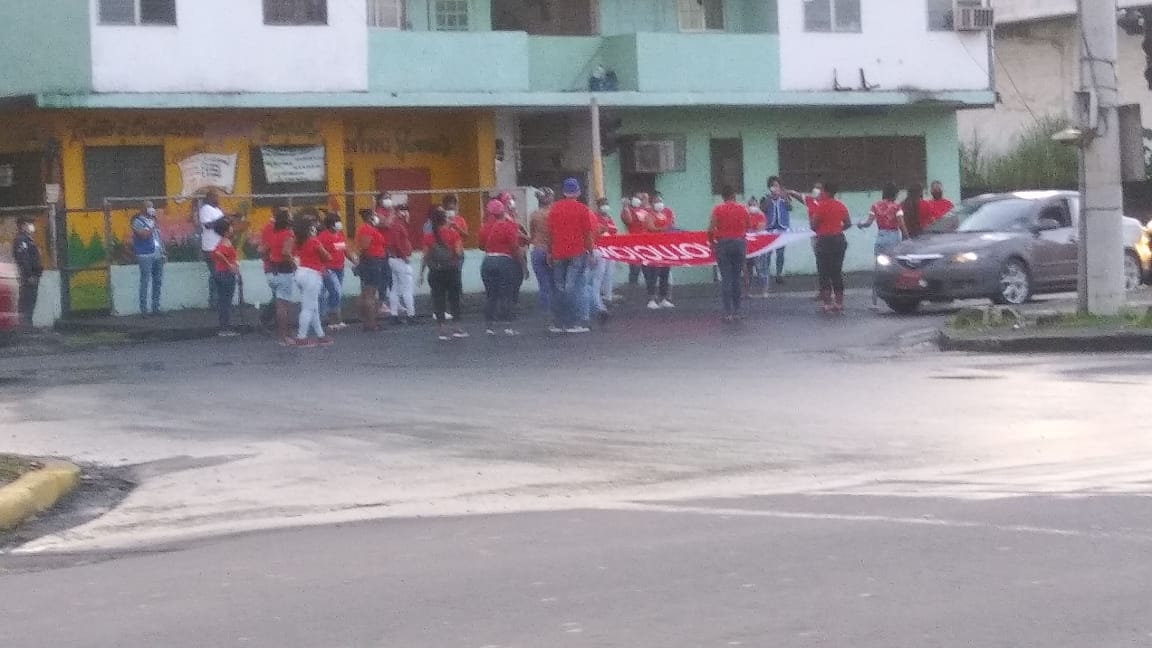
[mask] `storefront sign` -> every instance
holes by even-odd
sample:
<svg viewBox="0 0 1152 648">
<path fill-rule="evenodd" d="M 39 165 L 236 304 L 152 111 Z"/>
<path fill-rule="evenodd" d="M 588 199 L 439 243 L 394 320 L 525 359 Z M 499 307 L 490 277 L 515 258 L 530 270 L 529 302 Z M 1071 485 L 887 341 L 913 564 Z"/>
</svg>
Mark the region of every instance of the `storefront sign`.
<svg viewBox="0 0 1152 648">
<path fill-rule="evenodd" d="M 607 259 L 633 264 L 655 266 L 704 266 L 716 264 L 716 260 L 706 232 L 692 232 L 681 231 L 669 233 L 605 236 L 598 239 L 597 248 Z M 765 232 L 747 235 L 747 258 L 754 258 L 796 242 L 811 239 L 813 232 L 795 232 L 773 233 Z"/>
<path fill-rule="evenodd" d="M 182 195 L 190 196 L 208 188 L 215 187 L 223 190 L 227 193 L 232 193 L 235 185 L 237 158 L 237 154 L 226 154 L 200 153 L 189 157 L 179 162 L 182 176 Z"/>
<path fill-rule="evenodd" d="M 322 145 L 312 147 L 262 147 L 261 152 L 267 183 L 277 183 L 322 182 L 326 180 L 325 149 Z"/>
<path fill-rule="evenodd" d="M 451 156 L 454 152 L 453 139 L 446 134 L 421 134 L 407 128 L 400 128 L 391 130 L 369 131 L 365 129 L 358 129 L 353 136 L 345 141 L 346 152 L 352 154 L 374 154 L 393 155 L 403 162 L 408 155 L 428 155 L 444 157 Z"/>
</svg>

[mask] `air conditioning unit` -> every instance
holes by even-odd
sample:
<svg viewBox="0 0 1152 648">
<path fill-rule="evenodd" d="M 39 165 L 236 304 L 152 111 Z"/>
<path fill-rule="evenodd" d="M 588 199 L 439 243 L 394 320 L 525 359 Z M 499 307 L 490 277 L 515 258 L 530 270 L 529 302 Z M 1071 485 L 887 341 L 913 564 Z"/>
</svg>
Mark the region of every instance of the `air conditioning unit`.
<svg viewBox="0 0 1152 648">
<path fill-rule="evenodd" d="M 977 7 L 960 5 L 955 8 L 954 19 L 954 29 L 959 32 L 970 32 L 989 31 L 994 29 L 994 9 L 985 7 Z"/>
<path fill-rule="evenodd" d="M 648 174 L 664 173 L 677 170 L 677 155 L 675 142 L 671 140 L 638 140 L 633 143 L 632 167 L 631 171 L 635 173 Z"/>
</svg>

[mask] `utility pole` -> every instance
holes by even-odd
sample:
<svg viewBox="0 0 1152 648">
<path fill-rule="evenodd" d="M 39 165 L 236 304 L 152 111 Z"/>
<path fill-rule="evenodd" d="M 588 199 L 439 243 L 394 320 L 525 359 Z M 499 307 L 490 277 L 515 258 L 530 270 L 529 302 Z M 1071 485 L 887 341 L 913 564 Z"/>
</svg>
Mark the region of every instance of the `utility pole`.
<svg viewBox="0 0 1152 648">
<path fill-rule="evenodd" d="M 1081 128 L 1084 134 L 1081 158 L 1082 203 L 1079 246 L 1080 270 L 1079 305 L 1081 312 L 1099 316 L 1117 315 L 1125 305 L 1122 222 L 1123 191 L 1121 183 L 1118 81 L 1116 67 L 1118 55 L 1116 9 L 1115 2 L 1099 0 L 1077 0 L 1081 37 Z"/>
<path fill-rule="evenodd" d="M 601 136 L 601 124 L 599 104 L 596 98 L 592 98 L 590 107 L 592 158 L 592 195 L 590 199 L 594 201 L 605 196 L 604 185 L 603 154 Z"/>
</svg>

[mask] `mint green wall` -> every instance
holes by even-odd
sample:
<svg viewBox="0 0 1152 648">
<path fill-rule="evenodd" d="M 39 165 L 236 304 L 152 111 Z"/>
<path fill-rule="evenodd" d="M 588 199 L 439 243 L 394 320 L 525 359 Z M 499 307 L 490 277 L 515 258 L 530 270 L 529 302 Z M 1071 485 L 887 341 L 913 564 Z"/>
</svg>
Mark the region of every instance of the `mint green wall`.
<svg viewBox="0 0 1152 648">
<path fill-rule="evenodd" d="M 602 44 L 602 39 L 598 37 L 532 36 L 529 40 L 529 53 L 530 87 L 535 92 L 562 92 L 587 89 L 587 77 L 595 66 L 589 63 L 597 56 Z"/>
<path fill-rule="evenodd" d="M 369 30 L 369 91 L 439 92 L 527 92 L 529 88 L 529 39 L 523 32 L 448 32 Z"/>
<path fill-rule="evenodd" d="M 91 91 L 92 75 L 89 0 L 0 0 L 0 42 L 6 53 L 5 61 L 0 66 L 0 95 L 31 94 L 41 92 L 68 92 Z"/>
<path fill-rule="evenodd" d="M 405 8 L 407 22 L 408 22 L 412 31 L 427 31 L 431 29 L 432 22 L 430 15 L 431 10 L 434 5 L 435 0 L 407 0 Z M 470 0 L 469 26 L 471 31 L 491 31 L 491 0 Z"/>
<path fill-rule="evenodd" d="M 639 90 L 645 92 L 772 91 L 779 90 L 780 58 L 779 37 L 769 34 L 686 34 L 642 33 L 636 35 L 637 43 Z"/>
<path fill-rule="evenodd" d="M 926 138 L 928 179 L 941 179 L 954 199 L 959 187 L 959 145 L 955 112 L 947 109 L 900 109 L 882 113 L 866 114 L 820 109 L 797 109 L 790 110 L 745 110 L 665 109 L 622 113 L 623 132 L 633 134 L 679 134 L 687 138 L 686 171 L 658 175 L 657 187 L 677 214 L 679 223 L 686 229 L 705 229 L 712 208 L 720 198 L 711 194 L 710 138 L 742 138 L 744 143 L 745 188 L 748 195 L 764 195 L 767 176 L 779 174 L 777 137 L 802 137 L 918 135 Z M 871 270 L 874 232 L 853 230 L 848 233 L 850 245 L 846 267 L 850 270 Z M 787 273 L 810 274 L 816 270 L 810 246 L 799 245 L 788 249 Z M 854 220 L 863 220 L 871 204 L 881 197 L 878 188 L 871 192 L 848 193 L 841 196 L 852 212 Z M 621 173 L 617 155 L 605 161 L 606 187 L 611 201 L 620 199 Z M 697 277 L 689 270 L 677 270 L 685 279 L 702 280 L 711 275 L 703 271 Z M 804 209 L 797 206 L 793 222 L 803 227 L 807 223 Z"/>
</svg>

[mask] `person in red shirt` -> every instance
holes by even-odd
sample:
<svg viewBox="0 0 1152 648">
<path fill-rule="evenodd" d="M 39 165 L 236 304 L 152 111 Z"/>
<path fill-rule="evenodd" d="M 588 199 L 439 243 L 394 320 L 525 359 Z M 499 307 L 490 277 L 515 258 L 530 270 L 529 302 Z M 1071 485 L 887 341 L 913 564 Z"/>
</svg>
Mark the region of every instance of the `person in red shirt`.
<svg viewBox="0 0 1152 648">
<path fill-rule="evenodd" d="M 297 257 L 300 262 L 295 274 L 295 280 L 300 294 L 300 310 L 296 342 L 296 346 L 303 347 L 325 346 L 331 344 L 331 339 L 326 337 L 321 318 L 320 293 L 323 286 L 323 276 L 333 258 L 318 237 L 317 223 L 307 220 L 297 223 L 296 230 Z M 315 338 L 309 336 L 314 332 Z"/>
<path fill-rule="evenodd" d="M 603 256 L 602 252 L 598 248 L 594 250 L 593 259 L 594 266 L 590 273 L 590 297 L 586 298 L 586 302 L 596 307 L 598 316 L 602 323 L 608 318 L 608 306 L 611 302 L 613 297 L 615 268 L 615 262 Z M 593 226 L 598 241 L 603 236 L 614 236 L 618 234 L 618 229 L 612 217 L 610 202 L 605 198 L 598 198 L 597 203 L 596 221 Z"/>
<path fill-rule="evenodd" d="M 756 284 L 760 294 L 767 298 L 768 290 L 771 254 L 763 254 L 755 258 L 746 260 L 744 270 L 744 299 L 750 298 L 752 283 Z M 748 232 L 753 234 L 767 231 L 768 220 L 760 206 L 760 201 L 754 196 L 748 199 L 747 206 L 750 218 Z"/>
<path fill-rule="evenodd" d="M 277 338 L 282 344 L 290 344 L 293 339 L 290 334 L 293 304 L 295 300 L 294 264 L 292 260 L 294 252 L 295 240 L 291 225 L 291 212 L 285 207 L 280 207 L 275 210 L 272 223 L 263 231 L 259 248 L 264 260 L 266 276 L 275 304 L 275 315 Z"/>
<path fill-rule="evenodd" d="M 396 202 L 390 193 L 386 191 L 378 194 L 374 211 L 378 219 L 377 227 L 385 239 L 386 245 L 389 232 L 388 224 L 396 213 Z M 390 265 L 386 259 L 381 265 L 383 273 L 378 279 L 376 287 L 378 308 L 377 315 L 381 317 L 387 317 L 392 314 L 387 299 L 387 295 L 391 290 L 393 279 Z"/>
<path fill-rule="evenodd" d="M 357 230 L 356 239 L 360 260 L 357 270 L 361 281 L 361 291 L 360 308 L 364 331 L 375 331 L 379 328 L 377 322 L 379 291 L 385 284 L 387 269 L 386 253 L 387 239 L 380 229 L 380 217 L 372 210 L 362 210 L 360 215 L 363 222 Z"/>
<path fill-rule="evenodd" d="M 708 233 L 710 242 L 713 246 L 721 278 L 721 289 L 724 321 L 732 322 L 741 317 L 741 276 L 747 253 L 746 233 L 750 226 L 751 218 L 747 208 L 736 201 L 736 192 L 731 186 L 724 186 L 722 192 L 723 203 L 713 209 Z"/>
<path fill-rule="evenodd" d="M 878 230 L 874 246 L 874 256 L 888 253 L 899 244 L 907 235 L 902 207 L 896 200 L 898 190 L 895 184 L 889 183 L 882 189 L 882 199 L 872 206 L 867 219 L 857 225 L 861 229 L 867 229 L 875 222 Z M 878 297 L 874 285 L 872 297 L 873 307 L 878 305 Z"/>
<path fill-rule="evenodd" d="M 816 234 L 816 255 L 817 267 L 820 280 L 820 294 L 825 314 L 838 314 L 843 312 L 844 288 L 843 265 L 847 247 L 847 241 L 844 232 L 851 224 L 849 209 L 836 198 L 836 187 L 831 183 L 825 183 L 823 194 L 819 201 L 809 198 L 806 202 L 812 227 Z"/>
<path fill-rule="evenodd" d="M 391 271 L 392 283 L 391 288 L 388 292 L 389 303 L 394 323 L 407 325 L 415 315 L 414 300 L 414 289 L 415 279 L 410 260 L 413 250 L 409 232 L 410 213 L 407 205 L 401 204 L 388 222 L 388 263 Z"/>
<path fill-rule="evenodd" d="M 504 323 L 503 333 L 510 336 L 519 335 L 511 326 L 513 315 L 512 301 L 517 286 L 522 276 L 525 262 L 519 227 L 507 212 L 506 204 L 497 198 L 488 203 L 486 210 L 486 222 L 479 232 L 478 237 L 480 248 L 486 252 L 481 268 L 481 277 L 485 288 L 486 298 L 484 313 L 487 335 L 497 335 L 497 324 Z"/>
<path fill-rule="evenodd" d="M 643 266 L 643 272 L 649 301 L 647 308 L 651 310 L 670 309 L 676 307 L 670 300 L 670 276 L 671 268 L 667 266 Z M 655 201 L 652 205 L 644 222 L 645 232 L 649 234 L 661 234 L 669 232 L 675 228 L 675 213 L 666 206 L 661 195 L 657 192 Z"/>
<path fill-rule="evenodd" d="M 426 271 L 432 295 L 433 313 L 438 326 L 438 335 L 440 340 L 467 338 L 468 334 L 458 327 L 449 335 L 446 329 L 446 324 L 450 315 L 452 320 L 459 321 L 460 316 L 461 284 L 461 264 L 464 252 L 463 241 L 458 229 L 449 224 L 446 211 L 442 208 L 436 208 L 430 219 L 431 231 L 424 235 L 424 253 L 420 275 L 420 281 L 422 285 Z"/>
<path fill-rule="evenodd" d="M 325 214 L 322 229 L 318 236 L 320 243 L 328 252 L 330 259 L 323 275 L 324 285 L 321 302 L 322 315 L 325 316 L 330 330 L 342 330 L 347 326 L 342 320 L 342 298 L 345 267 L 349 254 L 343 223 L 339 213 L 331 212 Z"/>
<path fill-rule="evenodd" d="M 926 213 L 923 224 L 926 227 L 936 221 L 948 214 L 954 207 L 953 202 L 944 197 L 943 184 L 938 180 L 934 180 L 930 186 L 930 192 L 931 198 L 926 201 Z"/>
<path fill-rule="evenodd" d="M 214 263 L 213 279 L 217 297 L 218 337 L 233 337 L 238 334 L 231 328 L 232 303 L 240 270 L 237 252 L 230 239 L 231 225 L 228 218 L 224 218 L 213 223 L 214 232 L 219 236 L 219 241 L 210 256 Z"/>
<path fill-rule="evenodd" d="M 931 210 L 929 203 L 923 198 L 923 187 L 919 184 L 912 184 L 907 188 L 905 199 L 901 204 L 901 210 L 904 214 L 903 219 L 907 238 L 918 238 L 927 225 Z"/>
<path fill-rule="evenodd" d="M 567 178 L 563 184 L 564 198 L 552 205 L 548 217 L 549 239 L 549 257 L 553 272 L 556 290 L 553 311 L 554 324 L 549 331 L 577 334 L 586 333 L 591 329 L 580 324 L 581 302 L 586 294 L 586 275 L 595 235 L 592 224 L 595 218 L 587 206 L 578 200 L 582 192 L 579 181 L 574 178 Z"/>
<path fill-rule="evenodd" d="M 624 198 L 620 218 L 628 234 L 642 234 L 646 232 L 646 221 L 650 213 L 651 207 L 648 203 L 648 195 L 644 193 L 638 193 L 630 198 Z M 629 285 L 638 285 L 643 266 L 639 264 L 631 264 L 629 271 Z"/>
</svg>

